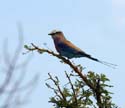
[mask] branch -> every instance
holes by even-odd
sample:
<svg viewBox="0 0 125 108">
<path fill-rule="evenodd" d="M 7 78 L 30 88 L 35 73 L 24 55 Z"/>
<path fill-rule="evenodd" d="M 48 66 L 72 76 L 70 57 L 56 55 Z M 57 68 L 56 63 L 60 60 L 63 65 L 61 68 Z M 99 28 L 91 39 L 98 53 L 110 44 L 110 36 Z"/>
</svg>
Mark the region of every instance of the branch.
<svg viewBox="0 0 125 108">
<path fill-rule="evenodd" d="M 25 45 L 24 47 L 29 51 L 38 51 L 40 53 L 44 53 L 45 52 L 58 58 L 59 59 L 61 59 L 64 63 L 69 65 L 75 72 L 76 73 L 81 77 L 79 78 L 82 78 L 85 83 L 93 90 L 95 91 L 95 87 L 90 83 L 90 80 L 89 82 L 86 76 L 87 75 L 84 75 L 81 71 L 81 69 L 80 69 L 76 66 L 68 59 L 65 58 L 58 54 L 57 54 L 52 51 L 42 48 L 40 48 L 32 43 L 30 44 L 33 46 L 29 46 Z"/>
<path fill-rule="evenodd" d="M 100 108 L 102 108 L 102 105 L 101 102 L 102 104 L 101 95 L 100 88 L 101 90 L 100 85 L 100 79 L 97 79 L 96 91 L 96 95 L 97 103 L 99 107 Z"/>
<path fill-rule="evenodd" d="M 78 105 L 77 100 L 77 94 L 76 93 L 73 85 L 69 75 L 65 72 L 67 79 L 68 77 L 69 83 L 71 86 L 72 91 L 73 89 L 73 93 L 75 101 L 76 107 Z"/>
<path fill-rule="evenodd" d="M 74 71 L 74 72 L 78 74 L 78 75 L 86 84 L 93 92 L 96 96 L 97 103 L 99 107 L 99 108 L 103 108 L 101 106 L 102 101 L 101 100 L 100 87 L 100 83 L 99 79 L 97 82 L 97 86 L 96 86 L 88 79 L 87 78 L 85 74 L 83 74 L 83 73 L 79 67 L 74 65 L 70 60 L 66 58 L 61 56 L 62 55 L 57 54 L 52 51 L 42 48 L 40 48 L 32 43 L 31 42 L 31 46 L 26 46 L 28 45 L 23 46 L 29 51 L 27 52 L 33 51 L 37 51 L 39 53 L 47 53 L 56 57 L 59 59 L 61 59 L 64 63 L 69 65 Z M 67 76 L 68 79 L 73 91 L 75 100 L 77 104 L 77 101 L 75 91 L 69 77 Z M 62 95 L 64 99 L 65 99 L 61 91 L 61 89 L 60 92 Z M 52 78 L 51 79 L 55 82 Z M 57 88 L 59 89 L 61 88 Z M 56 83 L 55 84 L 56 86 Z"/>
<path fill-rule="evenodd" d="M 21 28 L 19 28 L 19 35 L 18 39 L 19 41 L 15 48 L 13 55 L 11 55 L 12 51 L 10 49 L 11 53 L 9 51 L 9 45 L 7 40 L 4 41 L 3 50 L 3 55 L 2 60 L 3 58 L 4 65 L 1 64 L 2 68 L 2 74 L 4 74 L 4 78 L 3 76 L 1 83 L 0 81 L 0 99 L 2 100 L 0 104 L 0 108 L 8 108 L 12 107 L 14 108 L 14 106 L 18 107 L 25 103 L 27 99 L 30 95 L 33 89 L 34 88 L 35 88 L 38 78 L 39 75 L 36 74 L 32 79 L 23 85 L 25 78 L 24 80 L 27 71 L 26 70 L 29 63 L 29 61 L 31 57 L 26 60 L 22 63 L 19 62 L 20 58 L 20 56 L 23 46 L 23 32 Z"/>
<path fill-rule="evenodd" d="M 52 76 L 51 77 L 50 73 L 48 73 L 49 76 L 52 81 L 54 82 L 55 86 L 57 86 L 58 89 L 60 94 L 61 94 L 62 97 L 65 102 L 66 100 L 66 99 L 58 83 L 58 78 L 56 77 L 55 76 L 56 80 L 54 80 Z"/>
</svg>

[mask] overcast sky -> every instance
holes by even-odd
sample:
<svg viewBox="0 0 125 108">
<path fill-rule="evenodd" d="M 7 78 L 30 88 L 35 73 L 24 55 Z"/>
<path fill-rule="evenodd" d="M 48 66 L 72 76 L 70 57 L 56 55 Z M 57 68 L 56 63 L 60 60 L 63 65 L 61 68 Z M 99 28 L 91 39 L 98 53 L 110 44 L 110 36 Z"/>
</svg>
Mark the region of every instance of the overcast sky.
<svg viewBox="0 0 125 108">
<path fill-rule="evenodd" d="M 125 107 L 124 99 L 125 95 L 125 88 L 124 84 L 125 80 L 124 76 L 125 76 L 124 68 L 125 50 L 125 0 L 61 0 L 63 1 L 55 0 L 0 0 L 0 44 L 1 42 L 0 48 L 2 48 L 4 38 L 8 38 L 9 42 L 10 51 L 13 52 L 18 42 L 17 39 L 18 36 L 17 23 L 21 22 L 24 32 L 24 43 L 27 44 L 33 43 L 42 47 L 46 47 L 42 44 L 47 42 L 47 46 L 51 49 L 55 51 L 55 49 L 51 37 L 47 35 L 50 31 L 54 29 L 58 29 L 63 31 L 67 39 L 71 41 L 76 45 L 88 53 L 102 60 L 109 62 L 114 63 L 118 65 L 118 69 L 113 69 L 87 59 L 83 58 L 73 59 L 74 62 L 83 66 L 87 67 L 87 70 L 91 70 L 98 73 L 103 73 L 107 75 L 111 80 L 111 84 L 115 85 L 111 92 L 115 93 L 113 96 L 113 100 L 116 104 L 122 108 Z M 30 79 L 36 72 L 40 72 L 40 77 L 39 84 L 30 98 L 30 101 L 26 108 L 51 108 L 52 104 L 48 104 L 49 98 L 52 94 L 52 91 L 48 90 L 48 89 L 45 85 L 45 79 L 47 79 L 47 73 L 50 72 L 54 75 L 60 76 L 62 83 L 65 78 L 62 78 L 65 70 L 70 71 L 69 67 L 65 65 L 60 63 L 59 60 L 47 54 L 39 55 L 36 53 L 34 53 L 34 57 L 30 63 L 28 71 L 27 79 Z M 27 56 L 21 55 L 22 61 Z M 2 49 L 0 52 L 0 57 L 2 57 Z"/>
</svg>

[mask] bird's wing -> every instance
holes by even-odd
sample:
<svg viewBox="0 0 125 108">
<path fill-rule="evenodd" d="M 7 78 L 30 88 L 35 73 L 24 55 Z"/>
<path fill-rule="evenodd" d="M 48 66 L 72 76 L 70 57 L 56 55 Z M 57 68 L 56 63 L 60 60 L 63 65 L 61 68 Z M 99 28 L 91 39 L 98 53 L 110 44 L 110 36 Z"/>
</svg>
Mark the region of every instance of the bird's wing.
<svg viewBox="0 0 125 108">
<path fill-rule="evenodd" d="M 67 39 L 64 43 L 65 45 L 79 52 L 85 52 L 83 51 L 72 43 L 69 41 Z"/>
</svg>

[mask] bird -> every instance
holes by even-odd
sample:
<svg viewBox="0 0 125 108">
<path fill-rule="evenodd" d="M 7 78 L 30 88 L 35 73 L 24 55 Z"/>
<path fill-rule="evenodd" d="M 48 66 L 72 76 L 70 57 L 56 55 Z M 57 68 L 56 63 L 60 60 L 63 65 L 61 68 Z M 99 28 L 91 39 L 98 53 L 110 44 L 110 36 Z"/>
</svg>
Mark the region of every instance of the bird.
<svg viewBox="0 0 125 108">
<path fill-rule="evenodd" d="M 89 54 L 85 52 L 78 47 L 68 40 L 65 38 L 67 37 L 65 37 L 63 32 L 59 30 L 53 30 L 47 35 L 50 35 L 52 38 L 54 42 L 55 46 L 55 47 L 57 51 L 60 55 L 65 57 L 69 59 L 76 58 L 85 57 L 92 60 L 108 66 L 113 68 L 118 65 L 114 64 L 108 62 L 102 61 L 98 59 L 93 57 Z"/>
</svg>

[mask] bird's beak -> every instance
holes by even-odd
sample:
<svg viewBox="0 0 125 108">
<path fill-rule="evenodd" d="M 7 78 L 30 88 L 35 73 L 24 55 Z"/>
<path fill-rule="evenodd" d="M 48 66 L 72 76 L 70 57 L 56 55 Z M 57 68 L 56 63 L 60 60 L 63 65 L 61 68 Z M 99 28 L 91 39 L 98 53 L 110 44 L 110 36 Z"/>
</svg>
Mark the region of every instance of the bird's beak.
<svg viewBox="0 0 125 108">
<path fill-rule="evenodd" d="M 50 35 L 52 35 L 52 33 L 47 34 Z"/>
</svg>

